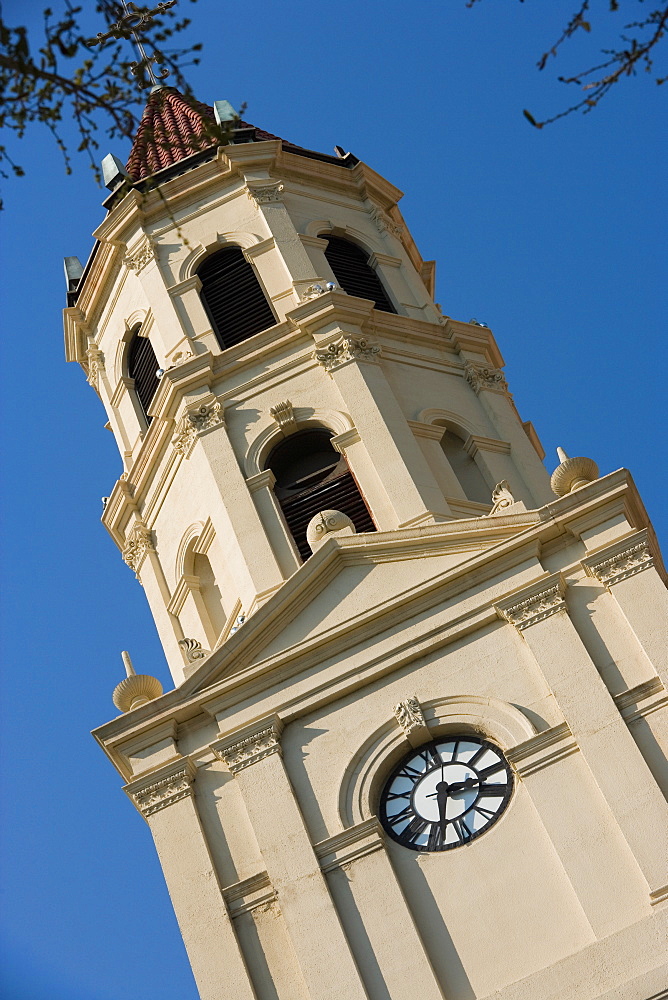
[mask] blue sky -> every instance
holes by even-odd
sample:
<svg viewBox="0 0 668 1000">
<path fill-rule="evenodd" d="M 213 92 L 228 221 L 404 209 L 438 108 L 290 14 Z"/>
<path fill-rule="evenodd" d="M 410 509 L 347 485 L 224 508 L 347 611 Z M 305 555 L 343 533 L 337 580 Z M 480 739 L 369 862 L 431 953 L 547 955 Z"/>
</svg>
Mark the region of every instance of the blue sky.
<svg viewBox="0 0 668 1000">
<path fill-rule="evenodd" d="M 437 259 L 438 299 L 445 313 L 460 319 L 476 318 L 492 326 L 506 361 L 506 373 L 521 415 L 533 422 L 546 449 L 548 469 L 556 466 L 555 446 L 596 459 L 603 474 L 625 465 L 631 469 L 660 538 L 666 539 L 665 417 L 658 398 L 665 393 L 665 146 L 659 124 L 666 92 L 644 77 L 627 81 L 594 112 L 536 132 L 521 117 L 526 106 L 538 117 L 558 111 L 570 95 L 554 76 L 579 68 L 613 37 L 594 26 L 553 69 L 539 75 L 534 64 L 571 15 L 572 2 L 502 4 L 488 0 L 467 11 L 465 1 L 318 5 L 289 0 L 279 5 L 253 0 L 242 8 L 211 0 L 181 2 L 194 21 L 191 38 L 205 41 L 202 65 L 190 74 L 198 98 L 248 104 L 247 120 L 305 146 L 329 152 L 336 143 L 349 149 L 406 192 L 401 208 L 425 259 Z M 69 179 L 47 132 L 37 130 L 14 153 L 29 175 L 4 185 L 7 207 L 3 219 L 3 482 L 6 639 L 2 705 L 4 866 L 2 894 L 6 965 L 4 996 L 13 1000 L 196 1000 L 197 995 L 147 827 L 120 790 L 120 780 L 88 733 L 115 714 L 110 693 L 123 675 L 120 650 L 129 648 L 138 669 L 170 681 L 142 591 L 99 522 L 101 503 L 122 469 L 101 405 L 78 367 L 64 363 L 60 312 L 64 304 L 63 256 L 88 257 L 103 198 L 83 160 Z M 26 19 L 17 1 L 3 4 L 6 19 Z M 102 139 L 102 149 L 125 157 L 128 147 Z M 599 2 L 601 26 L 616 23 Z"/>
</svg>

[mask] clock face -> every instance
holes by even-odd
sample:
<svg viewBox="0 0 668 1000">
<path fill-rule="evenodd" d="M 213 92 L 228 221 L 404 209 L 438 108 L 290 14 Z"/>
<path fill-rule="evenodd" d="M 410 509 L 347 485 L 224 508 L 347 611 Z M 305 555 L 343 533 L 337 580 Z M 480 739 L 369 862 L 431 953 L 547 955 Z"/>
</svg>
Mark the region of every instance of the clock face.
<svg viewBox="0 0 668 1000">
<path fill-rule="evenodd" d="M 401 845 L 415 851 L 443 851 L 466 844 L 489 828 L 500 816 L 508 803 L 512 790 L 512 771 L 498 748 L 486 740 L 467 734 L 443 737 L 410 752 L 395 769 L 386 784 L 381 796 L 380 819 L 387 833 Z"/>
</svg>

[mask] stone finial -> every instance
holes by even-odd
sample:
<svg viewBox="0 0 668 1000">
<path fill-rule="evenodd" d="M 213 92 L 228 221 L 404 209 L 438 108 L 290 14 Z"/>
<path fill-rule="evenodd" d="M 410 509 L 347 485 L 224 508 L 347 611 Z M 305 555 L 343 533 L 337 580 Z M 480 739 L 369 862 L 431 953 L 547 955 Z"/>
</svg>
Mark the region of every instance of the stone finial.
<svg viewBox="0 0 668 1000">
<path fill-rule="evenodd" d="M 599 478 L 599 470 L 597 464 L 591 459 L 584 457 L 569 458 L 563 448 L 557 446 L 557 454 L 560 460 L 560 464 L 553 473 L 551 479 L 551 487 L 554 493 L 559 497 L 563 496 Z"/>
<path fill-rule="evenodd" d="M 352 520 L 343 512 L 336 510 L 326 510 L 320 512 L 313 517 L 307 526 L 306 537 L 312 551 L 316 551 L 329 535 L 339 536 L 356 534 L 356 529 Z"/>
<path fill-rule="evenodd" d="M 122 657 L 127 676 L 115 688 L 112 697 L 113 703 L 121 712 L 125 713 L 141 706 L 153 700 L 161 695 L 163 691 L 162 685 L 158 679 L 150 675 L 136 674 L 128 651 L 122 651 Z"/>
</svg>

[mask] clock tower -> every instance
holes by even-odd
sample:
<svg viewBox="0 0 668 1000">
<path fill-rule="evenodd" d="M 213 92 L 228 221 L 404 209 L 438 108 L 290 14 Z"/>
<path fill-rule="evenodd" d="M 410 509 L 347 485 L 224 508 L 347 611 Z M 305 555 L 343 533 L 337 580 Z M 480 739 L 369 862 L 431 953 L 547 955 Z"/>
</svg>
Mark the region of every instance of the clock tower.
<svg viewBox="0 0 668 1000">
<path fill-rule="evenodd" d="M 536 432 L 516 411 L 493 334 L 485 325 L 444 316 L 434 301 L 434 263 L 423 260 L 398 209 L 401 191 L 347 151 L 329 155 L 303 148 L 240 120 L 226 100 L 203 105 L 159 84 L 150 95 L 127 167 L 111 156 L 103 162 L 109 193 L 86 267 L 67 258 L 66 350 L 101 399 L 124 466 L 105 504 L 103 521 L 149 601 L 175 686 L 169 691 L 131 666 L 113 694 L 119 714 L 94 734 L 121 776 L 125 792 L 151 830 L 202 1000 L 648 1000 L 668 996 L 668 676 L 665 574 L 650 522 L 627 470 L 600 473 L 593 461 L 563 454 L 550 480 Z"/>
</svg>

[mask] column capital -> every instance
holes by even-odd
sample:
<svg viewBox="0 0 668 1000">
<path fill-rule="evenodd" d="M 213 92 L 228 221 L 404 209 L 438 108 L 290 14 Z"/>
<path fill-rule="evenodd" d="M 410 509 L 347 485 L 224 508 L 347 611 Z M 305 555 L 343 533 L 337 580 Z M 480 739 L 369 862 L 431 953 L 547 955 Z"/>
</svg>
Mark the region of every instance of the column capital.
<svg viewBox="0 0 668 1000">
<path fill-rule="evenodd" d="M 189 758 L 178 758 L 178 759 L 124 786 L 124 790 L 135 806 L 145 818 L 193 794 L 192 787 L 196 772 L 196 767 Z"/>
<path fill-rule="evenodd" d="M 283 727 L 281 720 L 276 716 L 271 716 L 255 724 L 228 736 L 223 737 L 210 745 L 211 749 L 218 758 L 223 761 L 234 774 L 275 753 L 281 753 L 280 737 Z"/>
<path fill-rule="evenodd" d="M 582 564 L 587 574 L 596 579 L 604 586 L 609 589 L 616 584 L 654 566 L 654 559 L 649 546 L 647 528 L 629 537 L 625 538 L 607 547 L 602 551 L 583 560 Z"/>
<path fill-rule="evenodd" d="M 564 598 L 565 584 L 560 574 L 555 574 L 534 583 L 520 592 L 498 602 L 495 606 L 498 615 L 521 631 L 559 612 L 567 610 Z"/>
<path fill-rule="evenodd" d="M 330 374 L 335 370 L 354 361 L 361 362 L 375 362 L 381 351 L 381 346 L 365 338 L 357 338 L 349 336 L 343 336 L 315 352 L 313 358 Z"/>
</svg>

